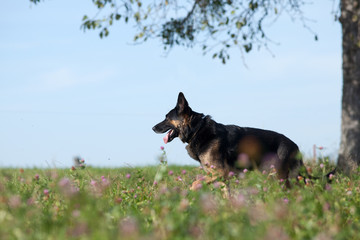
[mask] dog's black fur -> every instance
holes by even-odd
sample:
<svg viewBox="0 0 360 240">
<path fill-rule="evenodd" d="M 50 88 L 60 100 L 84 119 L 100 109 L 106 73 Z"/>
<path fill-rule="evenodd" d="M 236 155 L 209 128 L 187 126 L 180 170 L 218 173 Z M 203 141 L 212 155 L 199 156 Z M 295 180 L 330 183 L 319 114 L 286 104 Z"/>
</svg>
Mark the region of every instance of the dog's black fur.
<svg viewBox="0 0 360 240">
<path fill-rule="evenodd" d="M 212 120 L 210 116 L 195 112 L 189 107 L 188 102 L 180 91 L 176 107 L 167 114 L 165 120 L 154 126 L 153 129 L 156 133 L 163 133 L 168 132 L 164 139 L 165 143 L 172 141 L 174 138 L 179 137 L 181 141 L 188 144 L 186 148 L 190 156 L 201 163 L 205 170 L 211 172 L 213 177 L 206 179 L 208 183 L 215 181 L 217 177 L 223 177 L 226 179 L 230 172 L 238 172 L 245 168 L 250 170 L 255 169 L 263 170 L 275 168 L 279 179 L 284 179 L 288 182 L 289 177 L 295 177 L 300 176 L 300 169 L 304 166 L 298 146 L 291 140 L 285 136 L 276 132 L 272 131 L 253 128 L 241 127 L 234 125 L 223 125 Z M 305 170 L 305 177 L 312 178 Z M 197 181 L 193 183 L 193 189 L 198 182 Z"/>
</svg>

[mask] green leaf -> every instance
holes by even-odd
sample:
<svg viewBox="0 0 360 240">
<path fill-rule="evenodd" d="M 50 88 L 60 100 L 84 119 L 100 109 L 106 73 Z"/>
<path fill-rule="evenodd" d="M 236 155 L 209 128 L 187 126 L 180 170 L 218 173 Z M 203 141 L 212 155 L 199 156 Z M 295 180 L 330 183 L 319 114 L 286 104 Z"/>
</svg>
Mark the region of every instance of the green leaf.
<svg viewBox="0 0 360 240">
<path fill-rule="evenodd" d="M 236 23 L 236 27 L 239 29 L 243 27 L 245 24 L 243 22 L 237 21 Z"/>
<path fill-rule="evenodd" d="M 244 47 L 246 52 L 250 52 L 252 48 L 252 44 L 250 42 L 249 44 L 245 44 Z"/>
<path fill-rule="evenodd" d="M 121 16 L 120 14 L 116 14 L 115 17 L 116 20 L 118 20 L 122 17 Z"/>
</svg>

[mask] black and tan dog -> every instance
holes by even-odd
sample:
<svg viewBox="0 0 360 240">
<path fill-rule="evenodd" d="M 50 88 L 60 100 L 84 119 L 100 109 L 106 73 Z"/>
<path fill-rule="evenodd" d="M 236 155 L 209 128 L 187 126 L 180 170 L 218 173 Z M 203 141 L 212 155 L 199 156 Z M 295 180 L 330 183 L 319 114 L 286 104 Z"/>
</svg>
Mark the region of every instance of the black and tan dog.
<svg viewBox="0 0 360 240">
<path fill-rule="evenodd" d="M 154 126 L 153 129 L 156 133 L 167 133 L 164 139 L 165 143 L 171 142 L 174 138 L 179 137 L 181 141 L 188 144 L 186 148 L 190 156 L 201 164 L 205 170 L 211 173 L 205 180 L 208 184 L 219 178 L 227 179 L 230 172 L 237 173 L 245 168 L 249 170 L 256 169 L 263 170 L 275 168 L 279 179 L 284 179 L 289 186 L 289 178 L 300 176 L 299 170 L 304 166 L 298 146 L 286 136 L 273 131 L 229 125 L 224 125 L 216 122 L 209 116 L 195 112 L 189 107 L 188 102 L 180 91 L 176 107 L 167 114 L 165 120 Z M 201 180 L 197 180 L 192 185 L 191 189 L 195 189 Z M 305 177 L 312 178 L 305 170 Z"/>
</svg>

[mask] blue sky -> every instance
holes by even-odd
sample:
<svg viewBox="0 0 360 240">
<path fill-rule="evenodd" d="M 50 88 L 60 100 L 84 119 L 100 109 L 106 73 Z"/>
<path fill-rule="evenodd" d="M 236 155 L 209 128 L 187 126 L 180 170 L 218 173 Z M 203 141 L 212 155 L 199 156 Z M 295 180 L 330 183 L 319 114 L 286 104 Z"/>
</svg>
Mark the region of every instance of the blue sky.
<svg viewBox="0 0 360 240">
<path fill-rule="evenodd" d="M 74 156 L 81 155 L 89 165 L 107 167 L 147 165 L 156 164 L 163 136 L 155 134 L 151 129 L 153 125 L 162 120 L 167 112 L 175 106 L 178 92 L 183 91 L 193 110 L 211 115 L 217 122 L 275 130 L 286 135 L 298 144 L 302 151 L 310 157 L 313 144 L 326 147 L 324 154 L 336 155 L 340 139 L 341 63 L 341 33 L 340 24 L 332 19 L 333 1 L 319 1 L 303 10 L 309 18 L 315 21 L 309 24 L 319 37 L 319 41 L 314 41 L 313 35 L 298 22 L 292 22 L 286 14 L 267 28 L 269 35 L 276 43 L 269 46 L 275 57 L 265 50 L 251 52 L 245 56 L 246 68 L 238 51 L 232 50 L 231 61 L 224 65 L 208 56 L 203 56 L 200 49 L 175 48 L 166 56 L 159 41 L 153 40 L 141 45 L 134 45 L 132 41 L 134 32 L 130 26 L 116 24 L 111 28 L 109 37 L 101 40 L 96 32 L 84 32 L 79 29 L 83 14 L 93 15 L 96 11 L 90 1 L 50 0 L 35 6 L 26 1 L 5 1 L 0 10 L 0 25 L 2 30 L 0 44 L 0 166 L 43 167 L 70 167 Z M 178 139 L 165 146 L 171 164 L 197 164 L 187 154 L 183 144 Z"/>
</svg>

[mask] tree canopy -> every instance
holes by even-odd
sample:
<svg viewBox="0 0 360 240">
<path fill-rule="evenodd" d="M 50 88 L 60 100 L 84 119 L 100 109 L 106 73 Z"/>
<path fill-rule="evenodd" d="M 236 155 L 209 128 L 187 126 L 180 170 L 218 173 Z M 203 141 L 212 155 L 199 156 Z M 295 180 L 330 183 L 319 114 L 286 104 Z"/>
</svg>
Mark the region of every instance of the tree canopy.
<svg viewBox="0 0 360 240">
<path fill-rule="evenodd" d="M 224 64 L 230 57 L 228 49 L 234 47 L 239 48 L 242 54 L 250 51 L 255 48 L 267 47 L 270 40 L 266 33 L 264 25 L 273 23 L 281 14 L 286 13 L 293 19 L 301 20 L 306 27 L 308 22 L 300 8 L 307 3 L 302 0 L 184 0 L 180 1 L 174 0 L 154 0 L 150 1 L 132 0 L 91 0 L 99 12 L 94 16 L 84 15 L 81 26 L 84 31 L 91 30 L 98 30 L 101 38 L 108 36 L 110 27 L 116 22 L 133 23 L 135 27 L 134 41 L 140 43 L 152 38 L 159 38 L 166 51 L 177 45 L 188 47 L 200 46 L 204 54 L 211 53 L 213 58 L 219 58 Z M 36 4 L 41 0 L 29 0 Z"/>
</svg>

